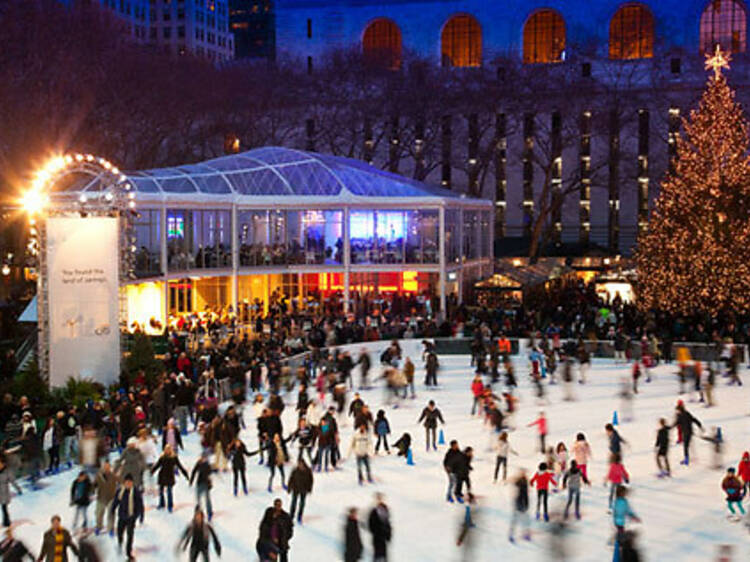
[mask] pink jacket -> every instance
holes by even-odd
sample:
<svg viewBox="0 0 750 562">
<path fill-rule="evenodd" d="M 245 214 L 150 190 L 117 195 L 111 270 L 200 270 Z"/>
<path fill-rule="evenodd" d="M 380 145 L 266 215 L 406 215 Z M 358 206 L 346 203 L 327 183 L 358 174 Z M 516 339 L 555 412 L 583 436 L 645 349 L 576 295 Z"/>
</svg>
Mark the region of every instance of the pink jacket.
<svg viewBox="0 0 750 562">
<path fill-rule="evenodd" d="M 572 450 L 574 458 L 579 466 L 582 465 L 587 465 L 589 459 L 591 455 L 591 450 L 588 442 L 584 441 L 577 441 L 572 445 Z"/>
<path fill-rule="evenodd" d="M 625 482 L 629 482 L 629 475 L 622 464 L 618 463 L 612 463 L 610 466 L 607 478 L 607 480 L 615 484 L 622 484 L 624 480 Z"/>
</svg>

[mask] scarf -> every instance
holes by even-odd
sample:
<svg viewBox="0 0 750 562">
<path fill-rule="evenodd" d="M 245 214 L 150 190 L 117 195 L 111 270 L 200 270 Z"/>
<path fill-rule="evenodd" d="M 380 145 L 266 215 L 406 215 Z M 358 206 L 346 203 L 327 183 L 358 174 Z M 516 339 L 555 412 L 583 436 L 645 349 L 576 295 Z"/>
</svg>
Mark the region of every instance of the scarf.
<svg viewBox="0 0 750 562">
<path fill-rule="evenodd" d="M 65 549 L 64 538 L 64 534 L 62 530 L 60 530 L 55 533 L 54 562 L 62 562 Z"/>
</svg>

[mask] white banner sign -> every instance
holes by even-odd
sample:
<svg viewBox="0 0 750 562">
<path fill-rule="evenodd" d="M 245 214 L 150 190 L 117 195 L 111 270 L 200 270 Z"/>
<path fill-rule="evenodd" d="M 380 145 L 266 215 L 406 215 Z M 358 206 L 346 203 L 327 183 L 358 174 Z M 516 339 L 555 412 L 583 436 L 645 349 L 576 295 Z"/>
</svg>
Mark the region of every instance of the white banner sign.
<svg viewBox="0 0 750 562">
<path fill-rule="evenodd" d="M 118 218 L 48 218 L 47 223 L 47 271 L 48 287 L 50 384 L 54 387 L 65 385 L 70 377 L 90 379 L 107 385 L 119 380 L 120 348 L 118 301 L 119 279 Z"/>
</svg>

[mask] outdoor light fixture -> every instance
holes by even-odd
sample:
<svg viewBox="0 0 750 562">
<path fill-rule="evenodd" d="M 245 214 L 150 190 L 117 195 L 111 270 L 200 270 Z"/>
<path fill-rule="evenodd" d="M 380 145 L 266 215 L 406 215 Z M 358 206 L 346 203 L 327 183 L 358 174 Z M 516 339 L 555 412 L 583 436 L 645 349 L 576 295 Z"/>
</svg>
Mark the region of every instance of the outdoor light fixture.
<svg viewBox="0 0 750 562">
<path fill-rule="evenodd" d="M 10 275 L 11 269 L 9 265 L 7 264 L 3 264 L 2 269 L 1 267 L 0 271 L 4 277 L 5 275 L 6 277 Z"/>
<path fill-rule="evenodd" d="M 36 215 L 43 211 L 48 201 L 47 197 L 40 189 L 32 188 L 22 195 L 20 202 L 25 212 L 31 216 Z"/>
</svg>

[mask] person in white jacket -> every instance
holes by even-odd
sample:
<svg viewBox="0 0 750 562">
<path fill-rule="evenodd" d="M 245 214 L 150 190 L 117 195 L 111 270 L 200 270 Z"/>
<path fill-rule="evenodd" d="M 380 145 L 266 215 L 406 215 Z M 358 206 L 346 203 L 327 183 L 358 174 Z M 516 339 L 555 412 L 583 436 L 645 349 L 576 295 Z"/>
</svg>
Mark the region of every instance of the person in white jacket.
<svg viewBox="0 0 750 562">
<path fill-rule="evenodd" d="M 315 399 L 311 399 L 307 407 L 305 416 L 307 421 L 308 425 L 313 426 L 319 425 L 321 417 L 320 409 L 316 400 Z"/>
<path fill-rule="evenodd" d="M 576 440 L 572 447 L 572 451 L 573 457 L 576 462 L 578 467 L 585 478 L 588 478 L 587 469 L 587 464 L 591 457 L 591 449 L 589 444 L 586 440 L 584 433 L 578 433 Z"/>
<path fill-rule="evenodd" d="M 518 454 L 509 444 L 507 432 L 502 432 L 498 437 L 496 444 L 495 442 L 496 462 L 494 476 L 494 481 L 496 484 L 498 477 L 499 469 L 502 464 L 503 467 L 503 480 L 505 483 L 507 476 L 507 464 L 509 453 Z"/>
<path fill-rule="evenodd" d="M 142 428 L 139 432 L 136 446 L 141 452 L 148 468 L 150 469 L 158 459 L 159 455 L 155 439 L 146 428 Z M 153 475 L 150 470 L 144 471 L 144 488 L 147 493 L 156 493 L 156 488 L 153 481 Z"/>
<path fill-rule="evenodd" d="M 353 434 L 347 458 L 353 451 L 356 457 L 359 485 L 363 485 L 363 477 L 362 466 L 366 467 L 367 481 L 373 483 L 370 466 L 369 458 L 372 453 L 373 448 L 371 435 L 367 430 L 367 426 L 364 424 L 359 426 L 358 430 Z"/>
</svg>

